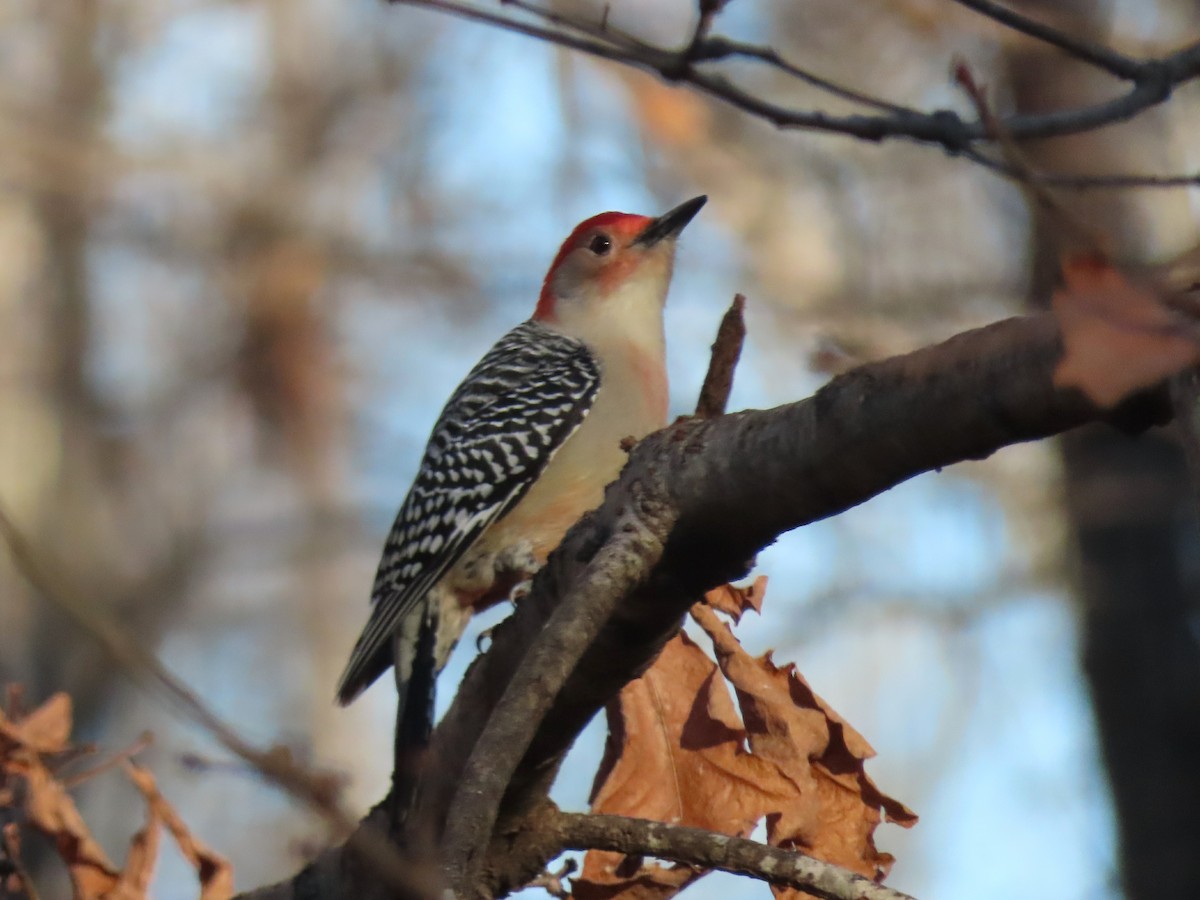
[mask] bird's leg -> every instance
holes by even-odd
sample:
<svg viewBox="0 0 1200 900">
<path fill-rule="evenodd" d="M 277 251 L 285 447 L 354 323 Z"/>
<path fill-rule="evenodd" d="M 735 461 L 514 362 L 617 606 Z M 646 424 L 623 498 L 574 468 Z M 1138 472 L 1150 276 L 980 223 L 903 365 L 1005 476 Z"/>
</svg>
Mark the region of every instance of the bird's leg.
<svg viewBox="0 0 1200 900">
<path fill-rule="evenodd" d="M 492 588 L 488 593 L 488 598 L 494 598 L 488 606 L 506 599 L 515 604 L 528 595 L 533 577 L 541 567 L 542 563 L 535 554 L 532 544 L 526 540 L 503 549 L 494 559 L 493 570 L 495 577 Z M 484 641 L 490 639 L 492 627 L 481 632 L 476 639 L 477 651 L 482 652 Z"/>
<path fill-rule="evenodd" d="M 541 567 L 543 562 L 536 557 L 530 542 L 522 542 L 508 549 L 498 560 L 498 565 L 502 565 L 512 585 L 507 595 L 514 606 L 529 593 L 533 577 Z"/>
</svg>

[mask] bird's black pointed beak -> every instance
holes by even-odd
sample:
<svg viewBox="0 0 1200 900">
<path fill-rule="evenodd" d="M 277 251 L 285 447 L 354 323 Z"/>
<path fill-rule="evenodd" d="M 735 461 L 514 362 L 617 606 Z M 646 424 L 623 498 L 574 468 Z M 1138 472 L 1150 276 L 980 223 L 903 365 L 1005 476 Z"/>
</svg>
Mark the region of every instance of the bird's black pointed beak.
<svg viewBox="0 0 1200 900">
<path fill-rule="evenodd" d="M 653 219 L 633 241 L 633 245 L 652 246 L 663 240 L 678 235 L 707 202 L 707 195 L 700 195 L 685 202 L 659 217 Z"/>
</svg>

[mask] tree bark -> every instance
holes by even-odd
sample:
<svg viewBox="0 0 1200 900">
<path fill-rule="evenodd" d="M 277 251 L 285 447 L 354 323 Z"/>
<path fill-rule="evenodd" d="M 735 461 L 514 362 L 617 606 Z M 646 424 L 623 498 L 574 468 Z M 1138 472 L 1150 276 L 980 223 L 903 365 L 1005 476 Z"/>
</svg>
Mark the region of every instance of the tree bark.
<svg viewBox="0 0 1200 900">
<path fill-rule="evenodd" d="M 1103 418 L 1129 430 L 1167 421 L 1171 408 L 1165 386 L 1139 395 L 1105 414 L 1076 392 L 1056 389 L 1051 377 L 1062 347 L 1056 324 L 1049 314 L 1000 322 L 912 354 L 860 367 L 833 380 L 811 398 L 771 410 L 742 412 L 708 420 L 685 419 L 639 443 L 601 508 L 573 527 L 514 614 L 496 629 L 490 650 L 473 664 L 432 741 L 429 771 L 410 824 L 442 836 L 443 873 L 460 896 L 501 896 L 535 877 L 562 848 L 540 825 L 548 808 L 546 792 L 568 747 L 602 705 L 649 665 L 699 593 L 746 572 L 756 552 L 786 530 L 839 513 L 917 474 L 967 459 L 983 458 L 1007 444 L 1044 437 Z M 347 896 L 370 896 L 371 875 L 335 849 L 309 868 L 303 880 L 310 886 L 318 869 Z M 287 884 L 255 895 L 260 898 L 297 896 Z M 575 643 L 578 654 L 544 652 Z M 511 681 L 537 687 L 506 693 Z M 579 651 L 577 628 L 591 632 Z"/>
</svg>

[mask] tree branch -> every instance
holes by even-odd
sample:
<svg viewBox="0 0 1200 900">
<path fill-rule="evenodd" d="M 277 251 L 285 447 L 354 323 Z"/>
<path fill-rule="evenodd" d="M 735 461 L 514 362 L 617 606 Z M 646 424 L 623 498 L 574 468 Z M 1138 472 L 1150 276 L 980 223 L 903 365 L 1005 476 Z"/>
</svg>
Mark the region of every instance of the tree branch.
<svg viewBox="0 0 1200 900">
<path fill-rule="evenodd" d="M 1077 190 L 1099 189 L 1154 188 L 1200 187 L 1200 171 L 1188 174 L 1168 175 L 1136 174 L 1078 175 L 1037 171 L 1023 172 L 1017 167 L 1004 160 L 997 160 L 976 149 L 964 151 L 963 156 L 1002 176 L 1015 180 L 1027 179 L 1038 184 Z"/>
<path fill-rule="evenodd" d="M 701 390 L 695 414 L 699 418 L 712 418 L 725 412 L 732 386 L 735 369 L 740 357 L 746 333 L 744 318 L 745 297 L 737 293 L 730 308 L 723 317 L 711 349 L 710 362 Z"/>
<path fill-rule="evenodd" d="M 1073 56 L 1122 79 L 1135 81 L 1140 77 L 1144 63 L 1121 54 L 1107 47 L 1068 34 L 989 0 L 953 0 L 957 3 L 1014 30 L 1042 41 L 1065 51 Z"/>
<path fill-rule="evenodd" d="M 669 533 L 673 518 L 669 506 L 634 489 L 629 507 L 621 511 L 606 544 L 592 558 L 576 588 L 562 598 L 540 635 L 534 639 L 487 722 L 466 765 L 448 812 L 442 845 L 444 878 L 461 894 L 467 895 L 479 878 L 480 868 L 505 794 L 537 731 L 528 724 L 542 722 L 580 661 L 612 618 L 622 600 L 631 594 L 646 571 L 658 562 L 663 550 L 662 536 Z"/>
<path fill-rule="evenodd" d="M 1009 168 L 979 154 L 978 147 L 993 140 L 988 125 L 980 121 L 966 122 L 957 112 L 946 108 L 925 112 L 849 89 L 786 62 L 773 48 L 750 45 L 698 32 L 679 50 L 653 45 L 609 26 L 606 19 L 598 23 L 543 8 L 524 0 L 508 0 L 507 4 L 544 25 L 492 12 L 462 0 L 391 0 L 395 3 L 432 9 L 461 18 L 484 23 L 656 74 L 665 80 L 681 83 L 783 129 L 803 129 L 844 135 L 870 141 L 900 138 L 936 145 L 1008 177 L 1015 177 Z M 984 0 L 955 0 L 1011 27 L 1059 47 L 1081 59 L 1131 83 L 1126 92 L 1097 104 L 1033 115 L 1016 115 L 998 120 L 1003 131 L 1015 140 L 1043 139 L 1087 132 L 1130 119 L 1168 99 L 1175 87 L 1200 75 L 1200 41 L 1164 58 L 1136 60 L 1067 34 Z M 840 115 L 783 106 L 743 89 L 718 72 L 709 71 L 702 65 L 733 56 L 759 60 L 792 77 L 880 113 Z M 1200 183 L 1200 174 L 1078 176 L 1066 173 L 1043 179 L 1069 188 L 1181 187 Z"/>
<path fill-rule="evenodd" d="M 660 537 L 668 534 L 673 520 L 669 506 L 645 497 L 640 504 L 635 496 L 627 514 L 622 514 L 609 544 L 596 554 L 582 580 L 580 590 L 558 606 L 545 630 L 552 637 L 535 640 L 481 734 L 449 813 L 443 844 L 443 867 L 448 881 L 466 887 L 478 878 L 479 851 L 486 847 L 500 802 L 533 734 L 524 723 L 543 718 L 577 663 L 612 616 L 615 606 L 636 587 L 639 577 L 656 563 L 663 549 Z M 745 334 L 743 315 L 745 299 L 739 293 L 720 323 L 697 409 L 697 417 L 716 417 L 724 411 Z"/>
<path fill-rule="evenodd" d="M 441 780 L 422 798 L 421 811 L 440 832 L 446 819 L 445 861 L 457 868 L 454 883 L 461 896 L 493 895 L 517 886 L 543 868 L 552 850 L 535 836 L 546 790 L 566 749 L 601 706 L 650 663 L 700 593 L 743 574 L 756 552 L 786 530 L 845 510 L 919 473 L 966 459 L 983 458 L 1006 444 L 1048 436 L 1103 417 L 1139 429 L 1170 417 L 1164 389 L 1142 394 L 1106 416 L 1077 392 L 1055 389 L 1051 374 L 1061 352 L 1060 335 L 1051 316 L 1008 319 L 906 356 L 861 367 L 834 379 L 812 398 L 776 409 L 681 421 L 641 442 L 602 507 L 571 530 L 512 617 L 496 629 L 491 650 L 473 665 L 433 740 Z M 521 854 L 515 851 L 522 833 L 535 834 Z M 521 691 L 555 694 L 522 701 Z"/>
<path fill-rule="evenodd" d="M 432 740 L 430 758 L 438 763 L 421 790 L 411 821 L 443 837 L 444 851 L 449 852 L 448 810 L 470 809 L 472 820 L 454 832 L 456 858 L 469 860 L 473 877 L 452 881 L 460 897 L 498 896 L 535 878 L 563 846 L 545 825 L 556 810 L 545 796 L 564 754 L 594 713 L 653 660 L 697 595 L 744 573 L 757 550 L 788 529 L 836 514 L 921 472 L 988 455 L 1006 445 L 1053 435 L 1090 421 L 1107 420 L 1131 431 L 1166 422 L 1172 413 L 1165 386 L 1147 391 L 1105 414 L 1077 392 L 1055 389 L 1051 376 L 1061 354 L 1061 337 L 1051 315 L 1005 320 L 914 353 L 859 367 L 834 379 L 809 399 L 766 411 L 748 411 L 710 419 L 686 418 L 637 444 L 619 481 L 608 488 L 604 504 L 571 530 L 513 614 L 496 628 L 489 651 L 473 663 Z M 353 855 L 335 847 L 292 882 L 260 897 L 306 896 L 314 884 L 335 885 L 347 896 L 370 896 L 371 879 L 354 875 Z M 498 705 L 519 666 L 529 690 L 555 694 L 526 703 L 513 690 L 503 709 Z M 579 623 L 595 636 L 580 654 L 577 640 L 565 657 L 552 652 Z M 512 777 L 491 778 L 479 771 L 495 764 Z M 386 799 L 369 821 L 378 827 Z"/>
<path fill-rule="evenodd" d="M 771 47 L 753 45 L 720 36 L 711 36 L 706 38 L 699 51 L 699 61 L 716 61 L 730 57 L 740 57 L 759 61 L 795 79 L 839 98 L 878 110 L 902 115 L 919 114 L 916 110 L 841 85 L 787 60 Z"/>
<path fill-rule="evenodd" d="M 909 895 L 890 889 L 854 872 L 800 853 L 745 839 L 694 828 L 628 817 L 560 812 L 546 823 L 546 827 L 555 831 L 563 850 L 607 850 L 635 856 L 649 856 L 704 868 L 741 874 L 777 885 L 793 887 L 827 900 L 913 900 Z"/>
</svg>

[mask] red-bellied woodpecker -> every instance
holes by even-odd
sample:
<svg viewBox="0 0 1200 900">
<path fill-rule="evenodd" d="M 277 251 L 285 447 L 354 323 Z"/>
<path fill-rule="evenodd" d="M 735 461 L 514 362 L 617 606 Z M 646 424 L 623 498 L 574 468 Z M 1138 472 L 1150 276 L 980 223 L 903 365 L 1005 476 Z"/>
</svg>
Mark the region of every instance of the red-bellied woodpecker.
<svg viewBox="0 0 1200 900">
<path fill-rule="evenodd" d="M 533 317 L 504 336 L 481 360 L 452 395 L 433 428 L 420 468 L 386 541 L 374 584 L 370 618 L 354 649 L 337 691 L 340 704 L 348 704 L 395 661 L 401 702 L 418 653 L 433 654 L 435 671 L 443 666 L 472 613 L 501 600 L 517 584 L 534 574 L 574 522 L 601 502 L 604 487 L 618 475 L 624 461 L 623 438 L 639 438 L 666 425 L 668 395 L 663 310 L 672 273 L 676 237 L 707 200 L 701 195 L 656 218 L 609 211 L 582 222 L 566 239 L 547 273 Z"/>
</svg>

